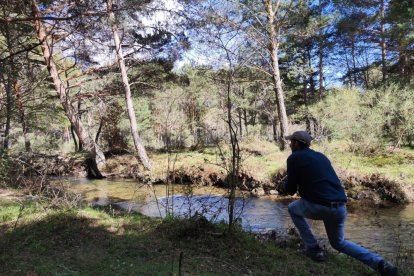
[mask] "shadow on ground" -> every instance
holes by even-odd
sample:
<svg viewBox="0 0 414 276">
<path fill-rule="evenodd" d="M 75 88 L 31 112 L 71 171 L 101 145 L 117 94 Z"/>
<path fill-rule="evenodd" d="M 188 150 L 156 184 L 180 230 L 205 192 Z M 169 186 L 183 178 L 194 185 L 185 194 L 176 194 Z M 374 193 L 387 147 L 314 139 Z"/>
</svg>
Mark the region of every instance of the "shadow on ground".
<svg viewBox="0 0 414 276">
<path fill-rule="evenodd" d="M 130 214 L 114 213 L 110 216 L 102 210 L 94 211 L 92 215 L 74 211 L 58 212 L 18 227 L 13 230 L 9 229 L 0 233 L 0 274 L 9 275 L 40 275 L 47 274 L 76 275 L 80 274 L 101 275 L 180 275 L 197 275 L 201 274 L 222 275 L 264 274 L 283 275 L 374 275 L 371 270 L 348 258 L 332 255 L 327 263 L 317 264 L 305 258 L 289 244 L 285 248 L 269 243 L 263 243 L 240 231 L 229 234 L 224 231 L 224 227 L 213 225 L 201 218 L 186 221 L 168 220 L 161 221 L 144 217 L 138 214 Z"/>
</svg>

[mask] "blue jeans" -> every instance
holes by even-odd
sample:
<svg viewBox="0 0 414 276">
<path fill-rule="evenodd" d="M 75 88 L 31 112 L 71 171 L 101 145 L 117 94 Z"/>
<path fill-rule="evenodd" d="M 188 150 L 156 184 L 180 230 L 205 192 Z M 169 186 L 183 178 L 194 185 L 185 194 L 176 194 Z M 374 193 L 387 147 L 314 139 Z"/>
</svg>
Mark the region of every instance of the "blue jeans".
<svg viewBox="0 0 414 276">
<path fill-rule="evenodd" d="M 328 207 L 310 202 L 304 199 L 300 199 L 293 202 L 288 205 L 288 210 L 293 222 L 298 230 L 303 241 L 306 249 L 316 246 L 317 242 L 311 231 L 310 227 L 305 218 L 316 220 L 323 220 L 327 235 L 330 243 L 333 248 L 362 262 L 374 269 L 377 269 L 378 263 L 383 259 L 378 255 L 369 251 L 361 246 L 344 239 L 344 226 L 347 213 L 345 204 L 337 207 Z"/>
</svg>

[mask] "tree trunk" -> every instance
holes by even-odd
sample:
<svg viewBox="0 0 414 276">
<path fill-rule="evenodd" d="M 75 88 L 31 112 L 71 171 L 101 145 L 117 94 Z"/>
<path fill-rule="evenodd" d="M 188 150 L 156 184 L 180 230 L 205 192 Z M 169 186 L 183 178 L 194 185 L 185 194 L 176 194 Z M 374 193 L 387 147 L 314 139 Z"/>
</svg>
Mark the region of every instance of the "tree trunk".
<svg viewBox="0 0 414 276">
<path fill-rule="evenodd" d="M 243 108 L 243 114 L 245 129 L 245 135 L 248 136 L 248 123 L 247 116 L 247 112 L 246 108 Z"/>
<path fill-rule="evenodd" d="M 308 46 L 307 50 L 308 64 L 310 71 L 309 77 L 310 91 L 311 98 L 314 98 L 315 94 L 315 84 L 313 76 L 313 74 L 312 59 L 310 46 Z"/>
<path fill-rule="evenodd" d="M 100 122 L 99 127 L 95 137 L 95 143 L 98 143 L 99 139 L 102 129 L 103 125 L 103 121 L 104 121 L 102 117 L 100 120 Z"/>
<path fill-rule="evenodd" d="M 232 72 L 229 72 L 227 87 L 227 122 L 229 129 L 230 140 L 232 153 L 231 156 L 231 164 L 229 170 L 229 184 L 230 188 L 229 195 L 228 211 L 229 217 L 229 230 L 231 231 L 234 225 L 235 216 L 236 190 L 238 186 L 238 182 L 240 163 L 240 151 L 239 142 L 237 138 L 237 133 L 236 126 L 233 122 L 232 113 L 232 106 L 231 95 L 233 80 L 233 76 Z"/>
<path fill-rule="evenodd" d="M 307 79 L 306 75 L 305 74 L 303 77 L 303 95 L 304 105 L 307 106 L 308 104 L 308 91 L 307 84 L 308 86 Z"/>
<path fill-rule="evenodd" d="M 323 70 L 323 45 L 322 41 L 320 41 L 319 48 L 319 98 L 321 99 L 323 94 L 324 88 Z"/>
<path fill-rule="evenodd" d="M 400 75 L 402 79 L 406 79 L 405 78 L 407 74 L 406 70 L 407 60 L 407 55 L 404 49 L 400 46 L 400 49 L 398 54 L 399 56 L 399 67 Z"/>
<path fill-rule="evenodd" d="M 323 54 L 324 40 L 322 34 L 322 30 L 319 39 L 319 99 L 321 99 L 323 94 L 324 88 L 324 83 L 323 64 Z M 319 12 L 320 20 L 322 17 L 322 0 L 320 0 L 319 3 Z"/>
<path fill-rule="evenodd" d="M 75 134 L 73 125 L 71 123 L 71 132 L 74 143 L 75 152 L 78 152 L 79 150 L 77 141 L 76 134 Z"/>
<path fill-rule="evenodd" d="M 61 104 L 66 115 L 74 128 L 79 140 L 83 145 L 88 154 L 87 160 L 86 161 L 88 177 L 95 178 L 101 178 L 103 177 L 98 168 L 98 164 L 105 162 L 105 157 L 93 140 L 88 136 L 87 132 L 82 123 L 79 119 L 69 98 L 67 88 L 60 78 L 58 70 L 53 58 L 51 51 L 53 47 L 50 40 L 47 36 L 45 29 L 40 19 L 35 19 L 35 25 L 37 36 L 41 44 L 42 51 L 47 67 L 49 74 L 52 79 Z M 32 0 L 32 16 L 35 18 L 40 18 L 41 16 L 36 0 Z"/>
<path fill-rule="evenodd" d="M 7 78 L 7 80 L 2 76 L 6 92 L 6 120 L 4 129 L 4 133 L 3 148 L 8 150 L 9 146 L 9 139 L 10 131 L 11 125 L 10 127 L 11 122 L 12 104 L 13 104 L 12 97 L 12 86 L 10 76 L 10 74 Z"/>
<path fill-rule="evenodd" d="M 356 64 L 355 55 L 356 57 L 355 50 L 355 41 L 353 37 L 351 40 L 351 50 L 352 64 L 353 70 L 352 68 L 353 74 L 352 72 L 353 78 L 353 80 L 356 87 L 357 85 L 357 79 L 356 68 Z"/>
<path fill-rule="evenodd" d="M 274 18 L 277 11 L 273 10 L 272 0 L 265 0 L 268 23 L 267 30 L 269 38 L 269 50 L 271 58 L 272 70 L 272 78 L 274 86 L 274 90 L 276 97 L 276 103 L 280 126 L 280 130 L 281 134 L 279 140 L 279 145 L 281 150 L 288 148 L 288 144 L 284 137 L 288 135 L 288 120 L 285 106 L 284 97 L 284 93 L 282 87 L 282 82 L 280 76 L 279 66 L 278 61 L 278 51 L 279 43 L 276 31 L 275 26 L 278 22 L 274 22 Z"/>
<path fill-rule="evenodd" d="M 21 123 L 24 140 L 25 144 L 25 148 L 26 152 L 31 152 L 31 146 L 30 141 L 27 136 L 28 136 L 28 130 L 27 126 L 26 117 L 24 110 L 24 109 L 21 98 L 20 88 L 17 82 L 15 80 L 14 89 L 16 96 L 16 102 L 18 110 L 20 123 Z"/>
<path fill-rule="evenodd" d="M 350 88 L 351 87 L 353 86 L 353 81 L 352 77 L 351 72 L 350 62 L 348 58 L 348 54 L 346 50 L 345 49 L 344 54 L 347 70 L 347 76 Z"/>
<path fill-rule="evenodd" d="M 81 120 L 81 99 L 79 99 L 77 103 L 77 117 L 80 122 Z M 83 143 L 82 143 L 81 139 L 78 139 L 78 151 L 83 151 Z M 79 136 L 77 137 L 79 138 Z"/>
<path fill-rule="evenodd" d="M 276 124 L 277 118 L 274 116 L 272 119 L 272 124 L 273 136 L 273 140 L 276 142 L 278 142 L 279 138 L 279 134 L 277 128 L 277 122 Z"/>
<path fill-rule="evenodd" d="M 242 115 L 241 108 L 238 108 L 238 112 L 239 128 L 240 132 L 239 137 L 241 138 L 243 137 L 242 122 Z"/>
<path fill-rule="evenodd" d="M 116 54 L 122 77 L 122 80 L 125 92 L 125 99 L 129 117 L 130 123 L 130 129 L 133 139 L 136 151 L 141 162 L 146 169 L 151 170 L 151 163 L 149 158 L 139 136 L 138 131 L 135 113 L 132 100 L 130 87 L 121 44 L 120 38 L 118 32 L 115 15 L 112 10 L 113 0 L 107 0 L 107 10 L 109 18 L 110 23 L 112 28 L 113 37 L 116 50 Z"/>
<path fill-rule="evenodd" d="M 381 43 L 380 41 L 381 51 L 382 71 L 382 79 L 384 84 L 385 84 L 387 77 L 387 68 L 386 63 L 387 47 L 385 37 L 385 5 L 384 0 L 380 0 L 380 7 L 381 27 L 380 31 L 381 39 Z"/>
<path fill-rule="evenodd" d="M 370 80 L 369 75 L 369 70 L 364 70 L 364 75 L 365 87 L 368 89 L 370 89 L 370 83 L 369 85 Z M 366 51 L 364 51 L 365 63 L 365 67 L 368 68 L 369 68 L 370 63 L 369 61 L 369 57 Z"/>
</svg>

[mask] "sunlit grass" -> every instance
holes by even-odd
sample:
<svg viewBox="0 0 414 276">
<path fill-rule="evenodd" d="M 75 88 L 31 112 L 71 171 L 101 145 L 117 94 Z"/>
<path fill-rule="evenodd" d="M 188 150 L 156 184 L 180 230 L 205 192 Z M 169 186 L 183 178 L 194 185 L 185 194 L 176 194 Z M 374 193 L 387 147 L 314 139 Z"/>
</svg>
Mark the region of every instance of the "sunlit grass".
<svg viewBox="0 0 414 276">
<path fill-rule="evenodd" d="M 381 174 L 385 177 L 403 184 L 410 184 L 414 183 L 414 151 L 410 148 L 404 148 L 398 151 L 391 153 L 380 153 L 366 156 L 349 151 L 349 147 L 346 141 L 335 141 L 331 142 L 315 143 L 312 148 L 325 154 L 330 158 L 335 169 L 339 172 L 344 172 L 359 175 Z M 221 151 L 216 147 L 212 146 L 196 151 L 185 150 L 169 153 L 151 152 L 151 157 L 153 165 L 152 177 L 164 179 L 167 177 L 167 171 L 177 171 L 181 170 L 189 172 L 201 170 L 226 174 L 229 162 L 227 158 L 227 167 L 222 158 L 223 156 L 229 158 L 229 153 L 230 147 L 227 145 L 221 145 Z M 286 159 L 290 154 L 290 150 L 280 151 L 278 147 L 274 142 L 256 139 L 244 140 L 240 145 L 242 162 L 241 167 L 242 171 L 247 173 L 257 180 L 266 182 L 270 180 L 271 176 L 280 170 L 286 169 Z M 109 159 L 106 166 L 106 171 L 118 173 L 128 172 L 132 166 L 138 166 L 138 161 L 129 155 L 125 155 Z"/>
<path fill-rule="evenodd" d="M 332 161 L 335 168 L 350 173 L 361 175 L 379 174 L 403 184 L 414 184 L 414 156 L 413 152 L 404 148 L 399 151 L 387 153 L 382 153 L 374 154 L 370 156 L 366 156 L 348 151 L 345 144 L 337 141 L 331 143 L 326 143 L 316 146 L 316 149 L 324 152 Z"/>
</svg>

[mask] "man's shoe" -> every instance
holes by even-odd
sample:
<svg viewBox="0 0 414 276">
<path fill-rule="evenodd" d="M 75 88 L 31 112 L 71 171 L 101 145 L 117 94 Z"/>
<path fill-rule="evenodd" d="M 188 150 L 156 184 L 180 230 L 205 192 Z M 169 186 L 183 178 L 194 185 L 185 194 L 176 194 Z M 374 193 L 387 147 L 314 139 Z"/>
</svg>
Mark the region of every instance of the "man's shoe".
<svg viewBox="0 0 414 276">
<path fill-rule="evenodd" d="M 315 247 L 311 248 L 310 248 L 306 250 L 306 256 L 310 257 L 313 260 L 317 262 L 322 262 L 326 261 L 326 256 L 324 251 L 318 246 Z"/>
<path fill-rule="evenodd" d="M 395 266 L 388 262 L 384 260 L 381 260 L 378 265 L 378 272 L 379 272 L 381 276 L 394 276 L 398 275 L 398 270 Z"/>
</svg>

